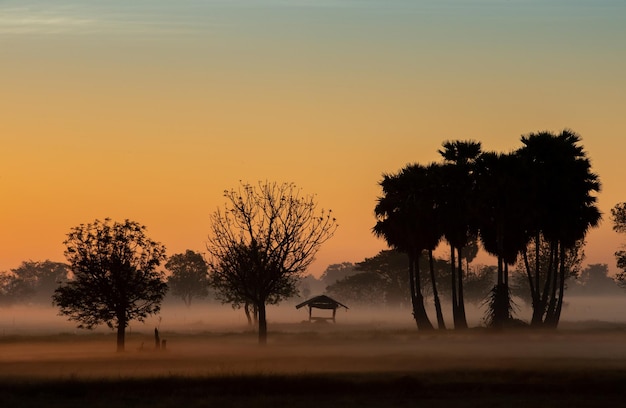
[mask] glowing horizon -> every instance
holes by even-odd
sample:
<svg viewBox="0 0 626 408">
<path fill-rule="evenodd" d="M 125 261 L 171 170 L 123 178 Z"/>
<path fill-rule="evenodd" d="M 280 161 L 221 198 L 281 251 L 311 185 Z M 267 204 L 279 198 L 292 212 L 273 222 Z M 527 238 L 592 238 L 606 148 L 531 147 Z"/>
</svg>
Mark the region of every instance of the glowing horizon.
<svg viewBox="0 0 626 408">
<path fill-rule="evenodd" d="M 324 245 L 310 271 L 318 275 L 331 263 L 362 261 L 387 246 L 369 232 L 374 223 L 373 211 L 382 173 L 397 171 L 407 163 L 439 161 L 437 150 L 446 139 L 471 139 L 481 141 L 485 150 L 509 151 L 520 147 L 520 135 L 543 130 L 558 132 L 567 127 L 578 133 L 604 188 L 598 197 L 605 221 L 588 235 L 585 263 L 606 263 L 615 272 L 614 253 L 626 239 L 612 232 L 609 211 L 617 202 L 626 201 L 622 155 L 626 148 L 624 112 L 626 107 L 626 48 L 626 5 L 616 1 L 468 1 L 234 0 L 125 2 L 27 1 L 8 0 L 0 4 L 0 44 L 2 48 L 0 118 L 0 192 L 4 198 L 0 215 L 0 271 L 15 268 L 25 259 L 64 261 L 62 242 L 72 226 L 107 217 L 117 220 L 128 218 L 146 225 L 148 236 L 165 244 L 170 255 L 190 249 L 203 252 L 210 214 L 223 203 L 222 191 L 245 181 L 269 180 L 294 182 L 307 194 L 316 194 L 320 206 L 334 210 L 340 226 L 334 238 Z"/>
</svg>

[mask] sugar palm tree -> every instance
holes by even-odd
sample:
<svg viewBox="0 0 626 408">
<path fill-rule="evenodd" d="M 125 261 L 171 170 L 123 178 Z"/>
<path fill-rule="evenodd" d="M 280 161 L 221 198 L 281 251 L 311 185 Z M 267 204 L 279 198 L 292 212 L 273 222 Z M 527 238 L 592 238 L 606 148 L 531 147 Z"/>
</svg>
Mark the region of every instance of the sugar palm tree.
<svg viewBox="0 0 626 408">
<path fill-rule="evenodd" d="M 463 294 L 463 283 L 462 252 L 470 237 L 476 233 L 473 210 L 475 198 L 474 165 L 481 152 L 481 143 L 473 141 L 448 141 L 443 143 L 443 149 L 438 151 L 444 160 L 440 188 L 440 202 L 442 214 L 441 221 L 444 236 L 450 245 L 450 252 L 452 295 L 452 309 L 455 328 L 467 328 Z"/>
<path fill-rule="evenodd" d="M 528 170 L 528 182 L 533 193 L 528 196 L 534 201 L 531 212 L 533 228 L 535 232 L 535 247 L 537 252 L 541 246 L 541 239 L 545 238 L 549 242 L 551 258 L 546 273 L 541 273 L 538 253 L 535 259 L 535 270 L 531 271 L 530 265 L 526 264 L 533 300 L 533 318 L 531 323 L 536 326 L 556 327 L 560 318 L 567 274 L 566 261 L 568 250 L 574 249 L 591 228 L 597 227 L 601 219 L 601 214 L 596 205 L 596 194 L 601 188 L 599 177 L 591 171 L 591 164 L 580 142 L 580 136 L 567 129 L 557 135 L 547 132 L 525 135 L 521 139 L 524 146 L 518 152 Z M 544 282 L 540 282 L 540 276 L 545 276 Z"/>
<path fill-rule="evenodd" d="M 419 261 L 424 248 L 418 230 L 416 212 L 413 205 L 414 201 L 411 195 L 409 178 L 401 173 L 394 175 L 385 175 L 380 183 L 383 190 L 383 196 L 379 198 L 375 209 L 375 213 L 378 221 L 372 230 L 375 235 L 384 239 L 389 246 L 407 254 L 408 258 L 409 283 L 414 317 L 419 330 L 432 330 L 433 326 L 427 315 L 421 288 Z"/>
<path fill-rule="evenodd" d="M 421 244 L 428 253 L 428 260 L 430 277 L 438 327 L 440 329 L 446 329 L 438 290 L 435 273 L 433 252 L 441 240 L 443 234 L 440 220 L 441 214 L 439 202 L 440 198 L 440 164 L 432 163 L 426 166 L 415 164 L 405 167 L 402 172 L 403 177 L 407 177 L 410 188 L 412 204 Z"/>
<path fill-rule="evenodd" d="M 488 315 L 491 324 L 496 327 L 502 327 L 511 317 L 512 308 L 510 296 L 508 267 L 516 262 L 517 257 L 526 246 L 530 238 L 527 220 L 525 218 L 527 201 L 523 182 L 524 176 L 520 158 L 515 154 L 501 154 L 489 152 L 481 154 L 476 166 L 477 194 L 480 198 L 477 207 L 479 211 L 478 223 L 481 240 L 486 251 L 497 257 L 498 263 L 497 285 L 492 289 Z"/>
</svg>

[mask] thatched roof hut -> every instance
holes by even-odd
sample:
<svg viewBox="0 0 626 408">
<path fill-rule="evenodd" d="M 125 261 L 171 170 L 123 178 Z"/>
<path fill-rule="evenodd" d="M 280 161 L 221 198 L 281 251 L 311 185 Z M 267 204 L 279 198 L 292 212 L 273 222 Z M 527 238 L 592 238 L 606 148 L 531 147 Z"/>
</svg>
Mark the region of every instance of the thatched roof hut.
<svg viewBox="0 0 626 408">
<path fill-rule="evenodd" d="M 324 321 L 331 320 L 335 323 L 336 309 L 340 307 L 344 307 L 347 311 L 348 307 L 347 306 L 325 295 L 320 295 L 309 299 L 295 306 L 299 309 L 307 305 L 309 309 L 309 321 Z M 312 317 L 312 309 L 314 308 L 328 310 L 333 310 L 332 317 Z"/>
</svg>

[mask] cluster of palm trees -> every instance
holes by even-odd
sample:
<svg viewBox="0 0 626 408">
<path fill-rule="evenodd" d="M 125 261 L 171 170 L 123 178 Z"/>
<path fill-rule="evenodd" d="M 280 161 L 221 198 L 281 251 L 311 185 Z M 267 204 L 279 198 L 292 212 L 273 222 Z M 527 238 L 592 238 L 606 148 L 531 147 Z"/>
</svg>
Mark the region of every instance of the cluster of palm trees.
<svg viewBox="0 0 626 408">
<path fill-rule="evenodd" d="M 374 234 L 385 239 L 388 245 L 407 254 L 409 262 L 409 275 L 413 313 L 418 329 L 433 329 L 425 307 L 420 284 L 419 258 L 427 254 L 432 265 L 434 251 L 443 239 L 450 245 L 452 317 L 455 329 L 467 328 L 464 304 L 462 256 L 464 249 L 471 240 L 478 237 L 484 249 L 498 259 L 497 281 L 489 298 L 489 324 L 500 328 L 513 320 L 509 284 L 509 267 L 522 258 L 531 294 L 533 311 L 531 326 L 556 327 L 560 317 L 568 269 L 568 256 L 580 247 L 588 230 L 598 225 L 602 216 L 597 207 L 595 194 L 600 191 L 599 177 L 591 171 L 591 163 L 580 143 L 580 137 L 568 129 L 556 135 L 549 132 L 532 133 L 521 137 L 522 147 L 510 153 L 484 152 L 479 141 L 447 141 L 439 152 L 443 158 L 442 162 L 425 165 L 409 164 L 394 174 L 384 174 L 380 183 L 383 192 L 375 208 L 377 222 L 373 229 Z M 446 328 L 434 273 L 430 267 L 430 277 L 438 328 Z"/>
</svg>

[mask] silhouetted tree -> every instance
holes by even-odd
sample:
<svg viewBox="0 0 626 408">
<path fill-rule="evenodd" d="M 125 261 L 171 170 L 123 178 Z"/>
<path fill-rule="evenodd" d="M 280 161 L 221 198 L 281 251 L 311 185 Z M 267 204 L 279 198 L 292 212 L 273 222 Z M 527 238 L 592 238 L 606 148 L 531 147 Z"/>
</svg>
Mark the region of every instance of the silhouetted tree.
<svg viewBox="0 0 626 408">
<path fill-rule="evenodd" d="M 387 306 L 404 306 L 410 303 L 408 278 L 406 272 L 406 255 L 396 250 L 382 250 L 375 256 L 364 260 L 356 264 L 356 270 L 361 273 L 366 272 L 373 273 L 381 277 L 379 290 L 384 294 L 384 301 Z M 424 279 L 422 285 L 427 283 Z"/>
<path fill-rule="evenodd" d="M 451 267 L 452 307 L 455 328 L 463 329 L 468 327 L 465 312 L 463 286 L 463 250 L 473 236 L 477 233 L 473 211 L 477 197 L 475 193 L 475 180 L 474 173 L 475 163 L 481 152 L 481 143 L 474 141 L 457 141 L 443 142 L 443 149 L 438 151 L 444 160 L 443 174 L 441 178 L 439 203 L 442 212 L 441 221 L 443 235 L 450 245 Z"/>
<path fill-rule="evenodd" d="M 418 329 L 423 330 L 432 330 L 433 326 L 429 319 L 425 308 L 421 282 L 420 263 L 421 253 L 429 246 L 430 240 L 427 234 L 430 230 L 420 228 L 420 222 L 429 222 L 418 209 L 419 190 L 412 173 L 417 169 L 407 166 L 396 175 L 384 175 L 383 180 L 379 183 L 383 190 L 383 196 L 379 198 L 375 209 L 375 213 L 378 221 L 372 230 L 376 236 L 384 238 L 389 246 L 408 255 L 408 267 L 409 287 L 412 301 L 413 313 Z"/>
<path fill-rule="evenodd" d="M 313 196 L 305 196 L 293 183 L 281 183 L 260 182 L 257 186 L 242 183 L 238 189 L 224 191 L 227 202 L 224 209 L 219 209 L 211 215 L 211 231 L 208 238 L 207 249 L 210 255 L 209 265 L 211 282 L 223 302 L 250 304 L 257 308 L 259 343 L 266 344 L 267 337 L 266 305 L 294 295 L 298 279 L 310 264 L 322 244 L 332 237 L 337 227 L 336 221 L 330 211 L 319 210 Z"/>
<path fill-rule="evenodd" d="M 376 255 L 355 264 L 356 273 L 338 281 L 327 287 L 327 293 L 345 299 L 350 298 L 351 303 L 357 303 L 368 304 L 362 299 L 357 299 L 360 293 L 369 293 L 375 290 L 376 294 L 367 298 L 378 303 L 379 306 L 398 307 L 404 307 L 411 304 L 409 284 L 409 279 L 407 273 L 407 255 L 397 250 L 382 250 Z M 441 294 L 450 294 L 449 286 L 444 285 L 449 277 L 449 263 L 445 260 L 433 258 L 433 269 L 437 282 L 442 282 Z M 420 284 L 425 300 L 430 298 L 433 294 L 428 289 L 431 278 L 423 273 Z M 420 260 L 420 270 L 425 270 L 429 268 L 429 258 L 422 256 Z"/>
<path fill-rule="evenodd" d="M 44 304 L 50 304 L 55 289 L 62 283 L 66 281 L 69 270 L 68 266 L 63 263 L 47 260 L 43 261 L 24 261 L 16 268 L 11 270 L 6 278 L 6 297 L 11 300 L 11 303 L 19 303 L 29 301 Z"/>
<path fill-rule="evenodd" d="M 565 290 L 565 282 L 570 272 L 567 267 L 567 253 L 581 244 L 590 228 L 596 227 L 601 219 L 601 214 L 596 205 L 595 193 L 599 192 L 601 187 L 598 176 L 591 171 L 591 163 L 580 143 L 580 137 L 572 131 L 564 130 L 558 136 L 546 131 L 522 137 L 523 146 L 518 152 L 523 161 L 527 174 L 530 207 L 528 228 L 534 235 L 534 249 L 538 255 L 542 246 L 541 240 L 545 239 L 550 245 L 550 260 L 545 274 L 541 272 L 540 256 L 536 255 L 534 265 L 527 261 L 529 251 L 523 251 L 533 302 L 533 316 L 530 325 L 537 326 L 557 327 L 560 318 Z"/>
<path fill-rule="evenodd" d="M 327 286 L 326 291 L 329 295 L 339 298 L 351 303 L 366 305 L 371 307 L 384 305 L 393 307 L 404 306 L 410 303 L 408 278 L 406 272 L 406 255 L 396 250 L 383 250 L 373 257 L 364 260 L 354 265 L 354 272 L 342 279 L 338 280 L 331 285 Z"/>
<path fill-rule="evenodd" d="M 478 265 L 467 270 L 465 278 L 464 288 L 465 300 L 470 303 L 477 304 L 481 304 L 484 302 L 497 279 L 497 266 L 491 265 Z"/>
<path fill-rule="evenodd" d="M 621 294 L 621 290 L 615 280 L 608 276 L 609 269 L 607 264 L 591 264 L 582 270 L 576 280 L 576 283 L 572 285 L 568 288 L 568 292 L 572 292 L 572 294 L 590 296 L 612 295 Z"/>
<path fill-rule="evenodd" d="M 550 264 L 554 262 L 554 254 L 552 254 L 552 246 L 543 236 L 539 241 L 540 245 L 539 252 L 536 251 L 536 239 L 532 238 L 525 249 L 525 256 L 520 258 L 512 275 L 511 293 L 529 305 L 533 306 L 533 299 L 531 283 L 527 272 L 526 263 L 534 275 L 537 262 L 535 258 L 539 253 L 539 282 L 554 281 L 548 277 L 552 276 L 549 271 L 555 268 Z M 580 273 L 585 256 L 584 249 L 585 242 L 580 240 L 573 248 L 566 250 L 564 262 L 566 281 L 565 289 L 567 286 L 567 281 L 571 278 L 576 278 Z M 536 322 L 534 326 L 539 326 Z"/>
<path fill-rule="evenodd" d="M 386 292 L 384 290 L 386 282 L 382 276 L 374 272 L 369 271 L 355 274 L 339 280 L 327 287 L 327 292 L 330 296 L 343 299 L 341 301 L 372 307 L 384 305 Z"/>
<path fill-rule="evenodd" d="M 164 267 L 172 273 L 167 279 L 168 285 L 172 294 L 181 298 L 187 307 L 190 307 L 193 298 L 204 298 L 208 296 L 208 266 L 202 255 L 191 250 L 187 250 L 184 254 L 176 254 L 171 256 Z"/>
<path fill-rule="evenodd" d="M 72 228 L 64 243 L 66 247 L 65 253 L 73 275 L 71 279 L 56 289 L 53 300 L 60 309 L 60 313 L 79 323 L 78 327 L 91 329 L 104 323 L 111 328 L 117 328 L 117 351 L 123 351 L 125 342 L 125 329 L 131 320 L 143 321 L 148 316 L 159 312 L 161 302 L 167 290 L 164 274 L 155 270 L 166 258 L 164 246 L 148 238 L 145 234 L 145 226 L 127 219 L 123 223 L 113 222 L 108 218 L 103 221 L 98 220 Z"/>
<path fill-rule="evenodd" d="M 476 166 L 476 191 L 480 198 L 476 206 L 478 214 L 477 223 L 480 233 L 481 242 L 487 252 L 497 257 L 497 272 L 495 286 L 491 289 L 487 322 L 495 327 L 501 328 L 512 319 L 512 309 L 509 282 L 509 266 L 514 265 L 519 254 L 525 249 L 530 237 L 528 231 L 528 224 L 525 218 L 527 207 L 524 172 L 521 166 L 522 160 L 515 154 L 501 154 L 490 152 L 485 152 L 478 158 Z"/>
<path fill-rule="evenodd" d="M 431 254 L 442 236 L 450 246 L 450 288 L 455 328 L 466 328 L 463 261 L 474 257 L 478 246 L 473 244 L 478 235 L 485 250 L 498 258 L 497 280 L 491 298 L 493 324 L 499 326 L 512 318 L 509 282 L 509 269 L 521 253 L 528 279 L 533 308 L 532 325 L 557 326 L 560 317 L 567 278 L 577 272 L 569 266 L 578 265 L 585 236 L 589 229 L 597 226 L 601 218 L 595 195 L 600 189 L 599 177 L 591 172 L 591 164 L 579 142 L 580 137 L 567 129 L 556 136 L 546 131 L 522 137 L 523 148 L 511 153 L 481 152 L 481 143 L 471 141 L 445 142 L 439 152 L 444 160 L 443 164 L 426 166 L 408 165 L 397 174 L 385 175 L 380 184 L 384 191 L 375 208 L 377 223 L 373 230 L 376 235 L 384 238 L 389 246 L 409 254 L 409 285 L 417 323 L 425 328 L 430 326 L 423 304 L 419 263 L 423 250 Z M 549 244 L 547 267 L 542 271 L 541 257 L 542 239 Z M 431 269 L 431 279 L 436 300 L 436 278 Z M 622 265 L 626 267 L 626 251 L 616 255 L 623 255 Z M 465 256 L 465 248 L 473 250 Z"/>
<path fill-rule="evenodd" d="M 462 252 L 462 259 L 465 263 L 465 269 L 468 274 L 470 270 L 470 265 L 472 261 L 476 258 L 479 252 L 480 248 L 479 242 L 479 238 L 478 234 L 473 234 L 475 235 L 470 236 L 467 244 L 464 248 Z"/>
<path fill-rule="evenodd" d="M 300 299 L 309 299 L 312 295 L 316 294 L 323 294 L 325 285 L 318 279 L 314 275 L 310 274 L 307 274 L 301 278 L 298 283 L 298 294 L 297 294 Z"/>
<path fill-rule="evenodd" d="M 4 271 L 0 272 L 0 305 L 7 306 L 25 302 L 34 295 L 34 282 L 27 280 L 20 279 L 13 271 Z"/>
<path fill-rule="evenodd" d="M 344 262 L 336 264 L 332 264 L 327 267 L 320 277 L 320 281 L 322 281 L 324 285 L 329 286 L 333 284 L 337 281 L 345 278 L 349 276 L 357 273 L 356 269 L 354 264 L 350 262 Z"/>
<path fill-rule="evenodd" d="M 15 299 L 16 291 L 14 286 L 17 282 L 14 275 L 8 271 L 2 271 L 0 274 L 0 306 L 7 306 L 11 305 L 16 302 L 16 297 Z"/>
</svg>

